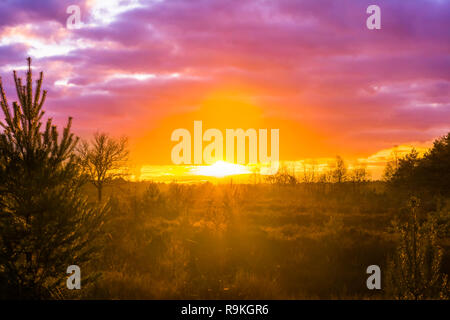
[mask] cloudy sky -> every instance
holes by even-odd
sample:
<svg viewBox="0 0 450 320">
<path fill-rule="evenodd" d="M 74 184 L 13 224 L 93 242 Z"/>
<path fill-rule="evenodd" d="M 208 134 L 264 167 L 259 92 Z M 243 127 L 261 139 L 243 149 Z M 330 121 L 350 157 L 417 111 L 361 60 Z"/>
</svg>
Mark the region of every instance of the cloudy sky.
<svg viewBox="0 0 450 320">
<path fill-rule="evenodd" d="M 142 164 L 170 164 L 171 132 L 178 127 L 192 130 L 193 120 L 202 120 L 204 128 L 280 128 L 280 158 L 287 160 L 341 155 L 348 158 L 368 157 L 392 146 L 428 142 L 450 130 L 450 0 L 247 0 L 103 0 L 0 0 L 0 72 L 10 99 L 15 99 L 11 73 L 14 68 L 23 74 L 27 55 L 32 57 L 34 71 L 45 71 L 44 87 L 50 92 L 46 105 L 47 114 L 63 125 L 69 115 L 74 117 L 74 129 L 78 135 L 86 138 L 96 131 L 106 131 L 116 136 L 125 135 L 130 137 L 134 159 Z M 367 8 L 372 3 L 381 7 L 381 30 L 366 29 Z M 81 28 L 72 31 L 66 27 L 68 5 L 78 5 L 81 10 Z"/>
</svg>

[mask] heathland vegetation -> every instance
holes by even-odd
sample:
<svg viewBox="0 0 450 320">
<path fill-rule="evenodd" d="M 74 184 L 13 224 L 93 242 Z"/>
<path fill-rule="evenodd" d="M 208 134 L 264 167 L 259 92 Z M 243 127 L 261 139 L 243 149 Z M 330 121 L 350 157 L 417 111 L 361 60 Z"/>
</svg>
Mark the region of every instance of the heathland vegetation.
<svg viewBox="0 0 450 320">
<path fill-rule="evenodd" d="M 14 74 L 18 100 L 10 106 L 0 81 L 2 112 L 0 139 L 0 298 L 57 299 L 179 299 L 306 299 L 325 298 L 348 299 L 447 299 L 449 294 L 447 275 L 450 271 L 450 134 L 438 139 L 422 158 L 415 151 L 387 164 L 384 181 L 371 181 L 364 166 L 350 171 L 339 156 L 333 169 L 320 175 L 308 169 L 301 177 L 284 168 L 275 175 L 246 184 L 178 183 L 132 182 L 120 176 L 128 155 L 126 139 L 117 140 L 106 134 L 96 134 L 92 142 L 81 142 L 71 133 L 71 119 L 61 132 L 49 120 L 42 120 L 46 92 L 41 93 L 42 73 L 33 91 L 31 66 L 25 84 Z M 82 290 L 68 290 L 65 285 L 68 265 L 78 265 L 82 271 Z M 381 266 L 382 290 L 368 290 L 366 268 L 371 265 Z"/>
</svg>

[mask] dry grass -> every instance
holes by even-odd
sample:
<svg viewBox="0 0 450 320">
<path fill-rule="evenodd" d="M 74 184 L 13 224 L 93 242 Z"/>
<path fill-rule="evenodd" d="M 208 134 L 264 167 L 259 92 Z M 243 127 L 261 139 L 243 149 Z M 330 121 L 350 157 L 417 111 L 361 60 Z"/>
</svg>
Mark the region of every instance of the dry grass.
<svg viewBox="0 0 450 320">
<path fill-rule="evenodd" d="M 97 283 L 84 291 L 84 298 L 143 299 L 314 299 L 322 298 L 341 299 L 370 299 L 386 297 L 384 290 L 373 292 L 366 288 L 366 267 L 373 264 L 379 265 L 382 271 L 386 269 L 389 255 L 393 253 L 397 238 L 390 230 L 391 222 L 398 210 L 399 202 L 394 196 L 388 196 L 381 183 L 347 184 L 302 184 L 293 186 L 255 185 L 222 185 L 202 184 L 190 185 L 139 183 L 126 183 L 113 186 L 107 191 L 112 209 L 106 228 L 106 235 L 101 256 L 91 265 L 104 274 Z M 443 268 L 448 272 L 448 259 L 446 250 Z M 449 241 L 447 235 L 442 240 Z"/>
</svg>

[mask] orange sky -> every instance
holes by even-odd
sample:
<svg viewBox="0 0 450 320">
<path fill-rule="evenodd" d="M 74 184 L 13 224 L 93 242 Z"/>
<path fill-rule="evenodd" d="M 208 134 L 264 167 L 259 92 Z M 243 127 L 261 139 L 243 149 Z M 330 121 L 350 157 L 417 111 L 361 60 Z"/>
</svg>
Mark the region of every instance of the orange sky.
<svg viewBox="0 0 450 320">
<path fill-rule="evenodd" d="M 13 69 L 23 72 L 27 55 L 32 57 L 35 72 L 45 71 L 44 88 L 49 91 L 45 107 L 48 115 L 62 126 L 70 115 L 74 118 L 73 129 L 83 138 L 90 138 L 95 131 L 107 132 L 114 136 L 127 135 L 130 139 L 132 161 L 138 167 L 153 165 L 171 165 L 171 150 L 175 143 L 170 140 L 171 133 L 178 128 L 193 130 L 193 120 L 202 121 L 204 129 L 280 129 L 280 160 L 329 159 L 339 155 L 351 163 L 363 159 L 371 159 L 395 146 L 427 146 L 436 138 L 450 131 L 450 48 L 449 1 L 429 0 L 410 1 L 406 5 L 404 0 L 378 0 L 382 15 L 382 29 L 369 31 L 366 26 L 368 0 L 346 1 L 339 5 L 333 0 L 278 1 L 204 0 L 195 1 L 141 0 L 122 1 L 118 0 L 43 0 L 37 5 L 28 5 L 28 1 L 0 1 L 0 72 L 9 96 L 15 92 L 10 75 Z M 81 27 L 73 30 L 66 27 L 68 5 L 80 5 Z"/>
</svg>

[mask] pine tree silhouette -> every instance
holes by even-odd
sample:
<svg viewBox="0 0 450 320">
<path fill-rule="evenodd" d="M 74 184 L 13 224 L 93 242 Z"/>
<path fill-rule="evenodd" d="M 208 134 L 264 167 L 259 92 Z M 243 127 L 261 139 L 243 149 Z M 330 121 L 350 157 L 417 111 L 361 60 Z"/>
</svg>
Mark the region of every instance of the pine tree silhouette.
<svg viewBox="0 0 450 320">
<path fill-rule="evenodd" d="M 91 207 L 80 194 L 82 182 L 77 159 L 73 152 L 78 140 L 71 132 L 71 117 L 64 129 L 61 137 L 51 118 L 46 121 L 43 128 L 43 113 L 42 108 L 47 95 L 47 90 L 42 92 L 43 72 L 36 82 L 37 86 L 33 93 L 31 59 L 28 57 L 28 68 L 25 86 L 14 70 L 14 79 L 19 102 L 13 102 L 11 109 L 8 103 L 2 82 L 0 77 L 1 106 L 4 116 L 4 122 L 0 121 L 0 126 L 4 129 L 0 133 L 0 297 L 40 299 L 47 298 L 59 298 L 64 297 L 67 266 L 76 264 L 82 267 L 83 262 L 87 261 L 93 252 L 92 242 L 102 221 L 106 209 Z M 83 277 L 83 284 L 87 280 Z"/>
</svg>

